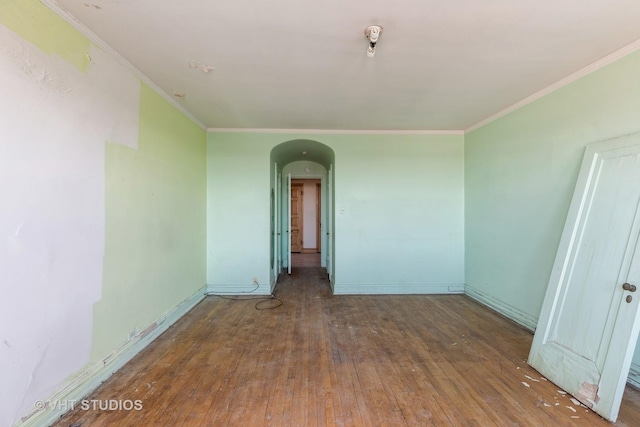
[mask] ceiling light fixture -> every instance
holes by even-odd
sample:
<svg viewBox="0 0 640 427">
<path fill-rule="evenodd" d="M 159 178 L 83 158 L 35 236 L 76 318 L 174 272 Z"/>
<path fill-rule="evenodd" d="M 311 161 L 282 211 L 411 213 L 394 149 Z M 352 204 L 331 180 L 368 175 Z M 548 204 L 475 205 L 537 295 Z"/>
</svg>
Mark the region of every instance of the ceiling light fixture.
<svg viewBox="0 0 640 427">
<path fill-rule="evenodd" d="M 369 41 L 369 46 L 367 50 L 367 57 L 373 58 L 375 54 L 375 47 L 377 42 L 379 38 L 382 33 L 383 29 L 381 26 L 375 25 L 371 25 L 365 29 L 365 35 Z"/>
</svg>

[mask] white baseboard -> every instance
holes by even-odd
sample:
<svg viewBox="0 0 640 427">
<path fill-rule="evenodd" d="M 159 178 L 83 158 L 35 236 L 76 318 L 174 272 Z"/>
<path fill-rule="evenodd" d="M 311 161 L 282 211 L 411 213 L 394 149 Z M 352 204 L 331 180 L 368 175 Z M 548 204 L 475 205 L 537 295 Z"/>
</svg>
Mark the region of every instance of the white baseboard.
<svg viewBox="0 0 640 427">
<path fill-rule="evenodd" d="M 632 363 L 630 369 L 628 378 L 627 383 L 633 387 L 640 390 L 640 365 L 635 363 Z"/>
<path fill-rule="evenodd" d="M 49 402 L 79 402 L 93 391 L 167 329 L 180 318 L 189 311 L 205 297 L 205 288 L 202 288 L 181 303 L 172 310 L 150 325 L 100 362 L 87 367 L 82 370 L 65 383 L 60 389 L 45 401 Z M 65 405 L 55 405 L 51 408 L 46 408 L 34 411 L 17 422 L 13 427 L 36 427 L 49 426 L 55 422 L 72 407 Z"/>
<path fill-rule="evenodd" d="M 245 284 L 214 284 L 216 285 L 209 284 L 206 288 L 206 294 L 209 295 L 234 296 L 249 295 L 254 295 L 258 296 L 271 295 L 271 291 L 270 286 L 258 286 L 258 287 Z"/>
<path fill-rule="evenodd" d="M 460 294 L 464 293 L 464 284 L 439 283 L 433 284 L 344 284 L 340 283 L 334 285 L 334 295 L 402 295 L 419 294 Z"/>
<path fill-rule="evenodd" d="M 465 287 L 465 294 L 475 300 L 499 313 L 531 331 L 535 331 L 538 321 L 538 317 L 533 316 L 501 300 L 487 294 L 467 284 Z"/>
</svg>

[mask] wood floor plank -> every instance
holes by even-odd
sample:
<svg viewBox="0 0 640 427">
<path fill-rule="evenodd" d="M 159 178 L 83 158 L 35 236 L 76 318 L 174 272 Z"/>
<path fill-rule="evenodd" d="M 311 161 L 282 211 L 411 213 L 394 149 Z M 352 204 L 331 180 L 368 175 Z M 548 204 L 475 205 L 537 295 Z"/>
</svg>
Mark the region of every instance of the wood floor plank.
<svg viewBox="0 0 640 427">
<path fill-rule="evenodd" d="M 87 409 L 76 408 L 57 422 L 56 427 L 81 426 L 327 426 L 611 426 L 607 421 L 578 404 L 525 363 L 533 335 L 519 326 L 463 295 L 332 296 L 325 271 L 319 268 L 294 268 L 292 275 L 281 275 L 275 294 L 284 304 L 272 310 L 255 310 L 256 299 L 238 300 L 209 296 L 87 398 L 100 402 L 111 400 L 139 400 L 144 405 L 140 411 Z M 627 387 L 617 426 L 640 426 L 640 392 Z"/>
</svg>

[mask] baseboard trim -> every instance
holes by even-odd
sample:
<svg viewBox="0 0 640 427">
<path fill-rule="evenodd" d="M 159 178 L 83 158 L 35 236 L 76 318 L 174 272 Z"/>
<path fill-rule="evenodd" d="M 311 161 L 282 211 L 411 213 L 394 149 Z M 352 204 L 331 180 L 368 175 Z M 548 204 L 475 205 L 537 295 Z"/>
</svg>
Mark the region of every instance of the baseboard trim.
<svg viewBox="0 0 640 427">
<path fill-rule="evenodd" d="M 471 298 L 488 307 L 522 326 L 530 331 L 535 331 L 538 322 L 538 318 L 531 315 L 501 300 L 487 294 L 467 284 L 465 286 L 465 294 Z"/>
<path fill-rule="evenodd" d="M 427 294 L 460 294 L 464 293 L 464 284 L 450 283 L 437 283 L 433 284 L 335 284 L 333 290 L 335 295 L 396 295 Z"/>
<path fill-rule="evenodd" d="M 266 295 L 271 295 L 271 286 L 253 286 L 245 284 L 209 284 L 206 288 L 206 295 L 213 295 L 228 296 L 255 295 L 259 296 Z M 275 282 L 273 286 L 275 287 Z"/>
<path fill-rule="evenodd" d="M 631 386 L 639 390 L 640 390 L 640 364 L 634 363 L 632 363 L 630 369 L 628 378 L 627 383 Z"/>
<path fill-rule="evenodd" d="M 56 392 L 45 401 L 52 402 L 54 407 L 34 411 L 19 420 L 13 427 L 39 427 L 51 425 L 70 409 L 67 405 L 55 404 L 57 402 L 79 402 L 93 391 L 167 329 L 202 300 L 205 296 L 205 288 L 203 287 L 166 314 L 133 337 L 121 347 L 99 362 L 85 368 L 68 381 Z"/>
</svg>

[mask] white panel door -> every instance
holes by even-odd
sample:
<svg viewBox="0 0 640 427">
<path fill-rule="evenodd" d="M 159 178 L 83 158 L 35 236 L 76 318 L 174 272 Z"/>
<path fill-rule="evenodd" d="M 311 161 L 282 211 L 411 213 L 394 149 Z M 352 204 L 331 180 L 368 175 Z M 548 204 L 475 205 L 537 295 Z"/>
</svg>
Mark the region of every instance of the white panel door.
<svg viewBox="0 0 640 427">
<path fill-rule="evenodd" d="M 279 204 L 280 200 L 279 195 L 281 187 L 280 180 L 280 173 L 278 169 L 277 162 L 274 166 L 274 194 L 274 218 L 274 267 L 273 265 L 276 281 L 281 269 L 280 236 L 280 208 Z"/>
<path fill-rule="evenodd" d="M 330 165 L 328 170 L 327 191 L 326 201 L 327 205 L 327 238 L 326 242 L 327 248 L 326 252 L 327 256 L 326 263 L 326 267 L 328 275 L 330 281 L 332 281 L 333 267 L 332 257 L 333 253 L 333 188 L 332 165 Z"/>
<path fill-rule="evenodd" d="M 549 283 L 529 357 L 530 365 L 596 412 L 613 422 L 617 417 L 640 327 L 638 315 L 640 292 L 635 292 L 635 286 L 640 286 L 640 251 L 638 247 L 640 228 L 640 135 L 636 134 L 591 145 L 587 147 Z"/>
<path fill-rule="evenodd" d="M 291 274 L 292 264 L 291 245 L 292 241 L 291 230 L 291 185 L 291 174 L 289 173 L 287 177 L 287 228 L 288 241 L 287 250 L 288 274 Z"/>
</svg>

